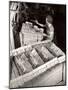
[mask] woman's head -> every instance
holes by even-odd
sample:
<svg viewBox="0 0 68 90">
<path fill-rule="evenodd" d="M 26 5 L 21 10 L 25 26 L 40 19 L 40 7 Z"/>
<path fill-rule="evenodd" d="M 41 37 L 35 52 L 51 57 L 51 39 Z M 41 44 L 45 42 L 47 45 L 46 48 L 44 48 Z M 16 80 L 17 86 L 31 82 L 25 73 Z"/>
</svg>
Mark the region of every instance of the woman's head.
<svg viewBox="0 0 68 90">
<path fill-rule="evenodd" d="M 47 22 L 52 23 L 53 21 L 53 20 L 52 16 L 48 15 L 46 17 L 46 24 Z"/>
</svg>

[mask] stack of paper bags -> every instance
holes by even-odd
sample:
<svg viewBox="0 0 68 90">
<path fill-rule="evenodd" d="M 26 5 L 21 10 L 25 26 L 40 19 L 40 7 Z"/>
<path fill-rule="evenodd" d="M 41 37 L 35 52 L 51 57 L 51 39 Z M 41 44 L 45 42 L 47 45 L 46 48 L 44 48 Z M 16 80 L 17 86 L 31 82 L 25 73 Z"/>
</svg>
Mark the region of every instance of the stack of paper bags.
<svg viewBox="0 0 68 90">
<path fill-rule="evenodd" d="M 45 63 L 43 61 L 35 49 L 33 49 L 30 53 L 30 59 L 32 64 L 34 68 L 43 64 Z"/>
<path fill-rule="evenodd" d="M 37 34 L 29 32 L 28 33 L 24 33 L 24 44 L 28 45 L 26 44 L 32 44 L 33 42 L 37 42 Z"/>
<path fill-rule="evenodd" d="M 34 48 L 36 48 L 39 54 L 43 59 L 45 62 L 49 60 L 54 58 L 54 55 L 50 53 L 50 52 L 47 48 L 42 45 L 38 45 Z"/>
<path fill-rule="evenodd" d="M 26 54 L 22 54 L 20 55 L 15 57 L 15 61 L 19 71 L 20 75 L 23 74 L 27 73 L 33 70 L 32 65 L 29 63 L 28 58 L 24 55 Z"/>
<path fill-rule="evenodd" d="M 36 31 L 38 30 L 35 30 L 35 27 L 32 26 L 32 23 L 28 22 L 24 23 L 23 23 L 21 31 L 22 35 L 22 39 L 24 40 L 22 40 L 24 43 L 26 45 L 34 43 L 38 41 L 41 41 L 43 38 L 42 32 L 41 31 L 40 33 L 40 28 L 36 28 L 37 29 L 39 29 L 37 33 Z"/>
</svg>

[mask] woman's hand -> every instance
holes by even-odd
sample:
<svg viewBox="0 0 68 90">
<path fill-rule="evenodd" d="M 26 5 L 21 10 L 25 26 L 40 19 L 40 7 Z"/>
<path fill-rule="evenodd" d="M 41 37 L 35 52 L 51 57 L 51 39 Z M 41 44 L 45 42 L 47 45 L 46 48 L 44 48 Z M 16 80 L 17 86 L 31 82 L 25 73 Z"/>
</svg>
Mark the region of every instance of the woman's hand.
<svg viewBox="0 0 68 90">
<path fill-rule="evenodd" d="M 36 23 L 38 24 L 38 21 L 36 19 L 35 22 Z"/>
</svg>

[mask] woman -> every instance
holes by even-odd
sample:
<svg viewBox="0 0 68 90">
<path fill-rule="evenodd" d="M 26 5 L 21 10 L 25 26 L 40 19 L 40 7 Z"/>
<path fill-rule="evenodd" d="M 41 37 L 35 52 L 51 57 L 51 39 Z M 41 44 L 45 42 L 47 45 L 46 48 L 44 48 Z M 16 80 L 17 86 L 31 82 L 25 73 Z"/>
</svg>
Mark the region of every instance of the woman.
<svg viewBox="0 0 68 90">
<path fill-rule="evenodd" d="M 44 39 L 49 40 L 51 40 L 52 41 L 54 37 L 54 28 L 52 24 L 53 20 L 51 16 L 49 15 L 47 16 L 46 17 L 45 22 L 47 23 L 45 25 L 41 24 L 36 20 L 35 19 L 36 24 L 40 25 L 42 27 L 46 27 L 46 34 L 43 35 L 47 38 Z"/>
</svg>

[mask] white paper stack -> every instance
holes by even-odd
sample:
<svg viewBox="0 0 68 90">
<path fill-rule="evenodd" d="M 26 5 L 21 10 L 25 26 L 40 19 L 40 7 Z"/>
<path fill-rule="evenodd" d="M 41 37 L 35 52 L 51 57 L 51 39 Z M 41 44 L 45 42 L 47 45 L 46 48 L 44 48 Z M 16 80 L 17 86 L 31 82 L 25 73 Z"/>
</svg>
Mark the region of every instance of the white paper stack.
<svg viewBox="0 0 68 90">
<path fill-rule="evenodd" d="M 43 38 L 42 31 L 41 33 L 39 28 L 37 28 L 33 27 L 32 24 L 33 23 L 27 22 L 25 23 L 23 23 L 21 31 L 22 35 L 22 39 L 24 39 L 20 41 L 23 41 L 25 45 L 31 44 L 37 42 L 37 41 L 41 41 Z M 36 32 L 37 30 L 35 29 L 38 29 L 38 32 Z"/>
<path fill-rule="evenodd" d="M 34 42 L 37 42 L 37 34 L 29 32 L 28 33 L 24 33 L 24 44 L 30 44 Z"/>
<path fill-rule="evenodd" d="M 41 58 L 38 54 L 36 50 L 34 49 L 33 49 L 30 54 L 30 59 L 34 67 L 40 66 L 40 65 L 44 64 L 43 60 Z"/>
<path fill-rule="evenodd" d="M 43 59 L 45 61 L 47 61 L 54 58 L 54 55 L 50 53 L 50 52 L 47 48 L 42 45 L 38 45 L 34 47 L 37 49 L 37 50 L 39 54 Z"/>
<path fill-rule="evenodd" d="M 45 59 L 46 58 L 48 60 L 55 58 L 54 57 L 48 50 L 48 49 L 43 46 L 40 48 L 40 50 L 41 52 Z"/>
<path fill-rule="evenodd" d="M 26 54 L 21 54 L 21 55 L 16 57 L 16 60 L 15 60 L 19 68 L 19 70 L 21 70 L 20 74 L 28 73 L 29 72 L 33 70 L 31 65 L 28 60 L 28 58 L 24 55 Z"/>
<path fill-rule="evenodd" d="M 37 41 L 41 41 L 43 38 L 43 36 L 41 32 L 37 32 Z"/>
</svg>

